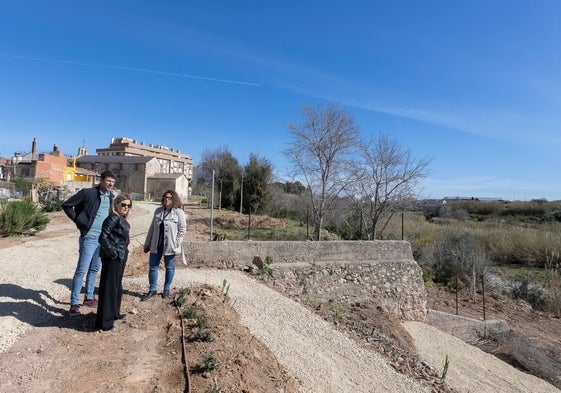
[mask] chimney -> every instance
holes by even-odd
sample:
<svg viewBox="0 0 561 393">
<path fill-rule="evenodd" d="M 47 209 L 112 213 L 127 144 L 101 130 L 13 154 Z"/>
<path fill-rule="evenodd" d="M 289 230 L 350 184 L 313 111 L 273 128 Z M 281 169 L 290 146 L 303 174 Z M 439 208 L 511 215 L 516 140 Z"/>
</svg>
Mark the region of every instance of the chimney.
<svg viewBox="0 0 561 393">
<path fill-rule="evenodd" d="M 31 154 L 31 160 L 32 162 L 36 162 L 37 160 L 37 151 L 36 147 L 37 143 L 36 144 L 36 140 L 35 136 L 32 143 Z"/>
<path fill-rule="evenodd" d="M 55 144 L 54 143 L 53 148 L 52 155 L 59 157 L 63 156 L 61 151 L 60 152 L 57 145 Z"/>
</svg>

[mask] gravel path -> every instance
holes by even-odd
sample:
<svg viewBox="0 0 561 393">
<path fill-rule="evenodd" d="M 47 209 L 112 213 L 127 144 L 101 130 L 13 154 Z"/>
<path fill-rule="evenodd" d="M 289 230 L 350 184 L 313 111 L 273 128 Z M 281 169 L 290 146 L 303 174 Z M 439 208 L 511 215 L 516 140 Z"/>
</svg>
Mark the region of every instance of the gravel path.
<svg viewBox="0 0 561 393">
<path fill-rule="evenodd" d="M 556 387 L 534 376 L 520 371 L 475 347 L 470 345 L 455 337 L 444 333 L 436 328 L 420 322 L 404 322 L 405 327 L 414 340 L 420 357 L 440 370 L 441 375 L 446 356 L 449 362 L 446 380 L 450 385 L 462 392 L 498 392 L 502 393 L 561 392 Z"/>
<path fill-rule="evenodd" d="M 364 350 L 353 341 L 333 328 L 333 326 L 297 303 L 281 295 L 239 271 L 223 270 L 187 270 L 178 271 L 174 279 L 175 287 L 183 287 L 205 283 L 221 287 L 225 279 L 230 286 L 229 296 L 244 325 L 271 350 L 280 362 L 290 373 L 301 381 L 305 392 L 370 392 L 375 385 L 377 392 L 429 392 L 390 367 L 379 354 Z M 146 278 L 133 278 L 130 283 L 139 284 L 145 282 Z"/>
<path fill-rule="evenodd" d="M 242 321 L 256 337 L 265 343 L 279 360 L 302 384 L 305 392 L 421 392 L 428 391 L 412 380 L 394 371 L 379 354 L 366 351 L 309 310 L 238 271 L 197 269 L 177 269 L 174 283 L 175 287 L 206 283 L 221 287 L 224 280 L 230 285 L 229 296 Z M 0 352 L 5 351 L 23 334 L 33 334 L 31 324 L 35 325 L 43 319 L 64 315 L 67 309 L 70 282 L 76 264 L 78 233 L 55 238 L 28 242 L 23 245 L 5 249 L 0 252 Z M 416 341 L 421 357 L 437 368 L 441 368 L 447 354 L 450 360 L 450 366 L 447 376 L 448 383 L 460 392 L 560 392 L 556 388 L 537 378 L 520 372 L 491 356 L 425 324 L 407 322 L 405 326 Z M 155 205 L 137 203 L 145 214 L 132 215 L 131 222 L 133 244 L 141 245 Z M 146 277 L 126 278 L 124 285 L 146 285 Z"/>
</svg>

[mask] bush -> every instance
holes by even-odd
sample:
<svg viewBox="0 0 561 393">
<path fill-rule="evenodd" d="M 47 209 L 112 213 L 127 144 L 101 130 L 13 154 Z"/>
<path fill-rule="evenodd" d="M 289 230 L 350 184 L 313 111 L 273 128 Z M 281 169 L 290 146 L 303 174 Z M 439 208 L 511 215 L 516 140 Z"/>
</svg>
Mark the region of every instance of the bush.
<svg viewBox="0 0 561 393">
<path fill-rule="evenodd" d="M 62 209 L 61 205 L 63 201 L 59 199 L 54 199 L 52 200 L 44 201 L 42 211 L 46 212 L 50 212 L 61 211 Z"/>
<path fill-rule="evenodd" d="M 497 201 L 493 202 L 483 202 L 476 200 L 472 200 L 468 201 L 453 201 L 448 204 L 452 210 L 465 210 L 470 214 L 474 214 L 480 216 L 497 216 L 503 213 L 507 207 L 505 203 Z"/>
<path fill-rule="evenodd" d="M 490 263 L 476 237 L 468 232 L 455 231 L 449 230 L 441 236 L 432 247 L 427 247 L 421 255 L 421 260 L 429 277 L 436 282 L 451 285 L 457 279 L 463 280 L 468 287 L 472 281 L 482 274 Z"/>
<path fill-rule="evenodd" d="M 9 202 L 5 205 L 0 214 L 0 236 L 27 235 L 32 235 L 44 229 L 49 221 L 48 217 L 45 213 L 41 212 L 37 205 L 27 198 L 20 201 Z"/>
<path fill-rule="evenodd" d="M 522 276 L 516 276 L 513 281 L 513 285 L 511 295 L 515 299 L 521 299 L 529 303 L 534 308 L 539 310 L 543 310 L 546 302 L 544 296 L 544 292 L 542 288 L 531 284 L 528 277 Z"/>
<path fill-rule="evenodd" d="M 561 317 L 561 277 L 558 272 L 554 271 L 549 271 L 548 274 L 547 287 L 545 303 L 546 303 L 545 308 L 548 311 L 553 313 L 557 318 Z"/>
</svg>

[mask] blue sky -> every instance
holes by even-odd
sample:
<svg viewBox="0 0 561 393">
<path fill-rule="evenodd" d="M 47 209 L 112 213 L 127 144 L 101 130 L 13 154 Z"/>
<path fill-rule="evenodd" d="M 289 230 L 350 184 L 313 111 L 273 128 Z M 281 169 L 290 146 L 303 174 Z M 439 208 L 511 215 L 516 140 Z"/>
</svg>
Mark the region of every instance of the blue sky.
<svg viewBox="0 0 561 393">
<path fill-rule="evenodd" d="M 434 198 L 458 196 L 497 197 L 510 200 L 561 199 L 560 164 L 561 130 L 561 2 L 537 0 L 403 1 L 204 1 L 24 1 L 0 1 L 0 156 L 11 157 L 15 151 L 29 152 L 33 138 L 37 138 L 39 151 L 49 151 L 55 143 L 65 154 L 74 155 L 83 144 L 91 154 L 108 145 L 112 137 L 126 137 L 153 144 L 169 146 L 191 155 L 196 164 L 204 150 L 226 146 L 243 165 L 252 153 L 269 158 L 280 178 L 290 165 L 283 153 L 289 139 L 288 124 L 300 121 L 302 104 L 336 101 L 353 115 L 365 138 L 383 132 L 418 158 L 432 158 L 429 174 L 418 191 L 419 197 Z"/>
</svg>

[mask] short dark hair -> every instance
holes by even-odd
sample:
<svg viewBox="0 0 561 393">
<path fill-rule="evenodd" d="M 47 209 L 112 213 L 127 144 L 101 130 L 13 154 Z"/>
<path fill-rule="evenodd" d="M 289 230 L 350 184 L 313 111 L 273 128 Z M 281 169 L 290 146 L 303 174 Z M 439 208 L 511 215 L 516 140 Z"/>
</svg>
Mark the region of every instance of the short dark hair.
<svg viewBox="0 0 561 393">
<path fill-rule="evenodd" d="M 116 175 L 111 171 L 110 170 L 106 170 L 102 172 L 100 176 L 102 180 L 108 177 L 115 179 L 116 179 Z"/>
</svg>

